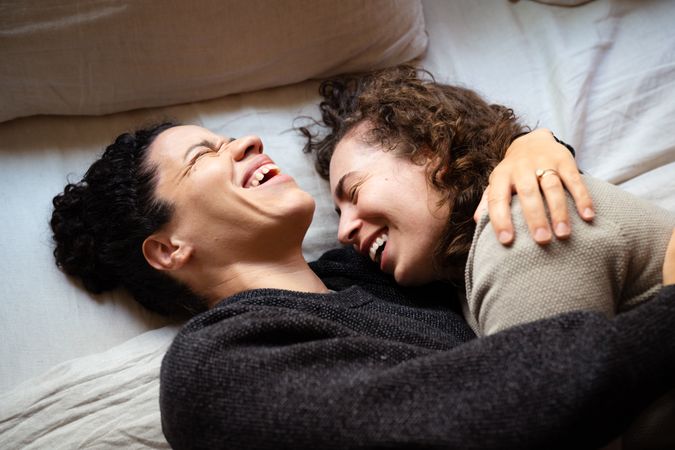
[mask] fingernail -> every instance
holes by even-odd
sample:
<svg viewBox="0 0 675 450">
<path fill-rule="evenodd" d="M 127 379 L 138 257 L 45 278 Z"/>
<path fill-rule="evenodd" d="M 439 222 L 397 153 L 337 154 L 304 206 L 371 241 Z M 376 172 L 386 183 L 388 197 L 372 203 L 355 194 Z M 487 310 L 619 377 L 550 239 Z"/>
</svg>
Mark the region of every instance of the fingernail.
<svg viewBox="0 0 675 450">
<path fill-rule="evenodd" d="M 559 222 L 556 226 L 555 228 L 555 232 L 558 237 L 562 237 L 567 236 L 570 234 L 570 228 L 568 224 L 564 222 Z"/>
<path fill-rule="evenodd" d="M 590 219 L 594 218 L 595 214 L 593 210 L 590 208 L 586 208 L 585 210 L 584 208 L 583 214 L 584 218 L 589 219 Z"/>
<path fill-rule="evenodd" d="M 512 233 L 511 233 L 507 231 L 501 231 L 498 236 L 500 243 L 505 244 L 511 242 L 512 238 Z"/>
<path fill-rule="evenodd" d="M 535 230 L 535 234 L 534 237 L 536 241 L 540 242 L 547 241 L 551 239 L 550 231 L 548 229 L 540 227 Z"/>
</svg>

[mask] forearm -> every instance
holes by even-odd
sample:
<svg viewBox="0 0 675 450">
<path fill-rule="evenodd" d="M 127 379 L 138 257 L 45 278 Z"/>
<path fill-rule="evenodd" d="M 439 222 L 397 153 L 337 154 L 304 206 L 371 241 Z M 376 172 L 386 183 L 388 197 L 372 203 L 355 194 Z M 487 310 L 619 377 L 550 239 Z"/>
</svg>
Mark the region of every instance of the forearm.
<svg viewBox="0 0 675 450">
<path fill-rule="evenodd" d="M 545 448 L 601 445 L 617 434 L 649 402 L 665 391 L 672 378 L 675 352 L 675 288 L 668 289 L 658 299 L 611 321 L 596 315 L 579 313 L 520 327 L 443 351 L 403 343 L 341 327 L 309 315 L 266 307 L 227 317 L 217 333 L 208 332 L 198 339 L 217 340 L 219 352 L 193 357 L 186 348 L 172 347 L 163 366 L 161 402 L 165 432 L 174 448 L 197 447 L 225 441 L 234 448 L 359 448 L 424 446 L 431 448 Z M 199 389 L 190 387 L 196 374 L 204 381 Z M 298 338 L 313 329 L 313 339 Z"/>
</svg>

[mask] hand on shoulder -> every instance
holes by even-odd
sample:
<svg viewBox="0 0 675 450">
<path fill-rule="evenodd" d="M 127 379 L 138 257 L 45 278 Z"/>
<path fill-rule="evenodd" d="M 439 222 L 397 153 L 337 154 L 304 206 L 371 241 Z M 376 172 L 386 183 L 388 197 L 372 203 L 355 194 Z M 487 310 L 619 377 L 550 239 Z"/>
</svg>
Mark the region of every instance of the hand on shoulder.
<svg viewBox="0 0 675 450">
<path fill-rule="evenodd" d="M 511 195 L 518 193 L 526 221 L 532 238 L 539 244 L 549 244 L 555 235 L 558 239 L 567 239 L 571 231 L 565 191 L 569 192 L 574 200 L 580 217 L 584 220 L 590 222 L 594 216 L 592 199 L 581 177 L 572 152 L 552 135 L 550 130 L 538 129 L 521 136 L 513 141 L 504 158 L 495 168 L 490 176 L 490 181 L 473 218 L 477 222 L 487 208 L 496 236 L 503 245 L 511 245 L 514 239 L 514 230 L 511 218 Z M 545 205 L 549 207 L 551 225 L 547 215 Z"/>
</svg>

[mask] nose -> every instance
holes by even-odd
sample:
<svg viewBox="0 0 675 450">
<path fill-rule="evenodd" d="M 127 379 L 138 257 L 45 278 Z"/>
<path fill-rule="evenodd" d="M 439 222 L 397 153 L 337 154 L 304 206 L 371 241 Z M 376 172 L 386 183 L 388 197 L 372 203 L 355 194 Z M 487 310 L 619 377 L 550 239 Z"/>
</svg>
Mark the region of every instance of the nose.
<svg viewBox="0 0 675 450">
<path fill-rule="evenodd" d="M 263 153 L 263 143 L 259 136 L 249 135 L 237 139 L 230 144 L 232 151 L 232 158 L 236 161 L 244 160 L 247 156 Z"/>
<path fill-rule="evenodd" d="M 343 244 L 353 244 L 358 249 L 357 238 L 362 225 L 362 221 L 350 211 L 342 211 L 339 222 L 338 229 L 338 240 Z"/>
</svg>

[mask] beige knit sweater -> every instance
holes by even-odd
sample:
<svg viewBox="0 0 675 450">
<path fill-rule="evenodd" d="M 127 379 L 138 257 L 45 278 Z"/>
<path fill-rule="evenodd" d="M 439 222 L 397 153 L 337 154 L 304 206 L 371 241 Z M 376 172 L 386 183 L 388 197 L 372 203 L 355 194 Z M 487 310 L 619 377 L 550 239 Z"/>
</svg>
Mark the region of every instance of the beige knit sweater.
<svg viewBox="0 0 675 450">
<path fill-rule="evenodd" d="M 668 241 L 675 223 L 675 214 L 640 199 L 606 182 L 583 176 L 596 208 L 596 217 L 591 225 L 580 220 L 570 195 L 568 199 L 572 234 L 568 240 L 556 240 L 547 246 L 538 246 L 530 237 L 517 196 L 512 201 L 512 216 L 517 238 L 512 246 L 505 247 L 499 243 L 486 215 L 482 217 L 476 229 L 466 268 L 466 301 L 464 305 L 464 316 L 478 335 L 488 335 L 512 326 L 575 310 L 594 310 L 610 316 L 626 310 L 647 299 L 659 289 L 662 278 L 662 266 Z"/>
</svg>

